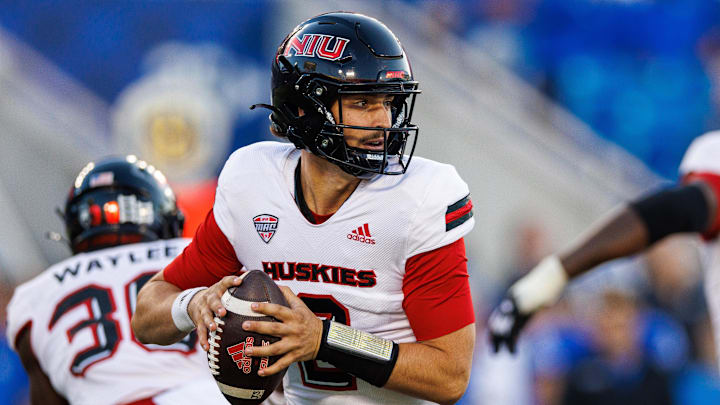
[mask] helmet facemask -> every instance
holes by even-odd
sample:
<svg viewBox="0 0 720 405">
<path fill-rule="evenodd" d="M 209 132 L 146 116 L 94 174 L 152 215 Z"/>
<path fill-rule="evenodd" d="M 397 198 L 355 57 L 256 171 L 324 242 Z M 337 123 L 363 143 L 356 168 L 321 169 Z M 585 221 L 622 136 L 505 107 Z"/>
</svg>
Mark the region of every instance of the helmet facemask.
<svg viewBox="0 0 720 405">
<path fill-rule="evenodd" d="M 312 105 L 310 112 L 318 118 L 322 117 L 322 125 L 318 128 L 306 129 L 314 132 L 305 137 L 304 144 L 314 153 L 337 165 L 346 172 L 357 177 L 368 178 L 378 174 L 397 175 L 405 173 L 413 155 L 419 130 L 411 121 L 416 95 L 419 91 L 416 82 L 378 83 L 345 83 L 339 84 L 323 79 L 316 78 L 309 81 L 307 85 L 313 91 L 303 92 Z M 391 127 L 375 127 L 345 124 L 343 118 L 342 97 L 360 94 L 365 95 L 394 95 L 391 107 Z M 352 147 L 347 144 L 344 134 L 345 129 L 382 133 L 383 143 L 383 151 Z M 338 123 L 330 110 L 330 106 L 334 101 L 338 101 Z"/>
</svg>

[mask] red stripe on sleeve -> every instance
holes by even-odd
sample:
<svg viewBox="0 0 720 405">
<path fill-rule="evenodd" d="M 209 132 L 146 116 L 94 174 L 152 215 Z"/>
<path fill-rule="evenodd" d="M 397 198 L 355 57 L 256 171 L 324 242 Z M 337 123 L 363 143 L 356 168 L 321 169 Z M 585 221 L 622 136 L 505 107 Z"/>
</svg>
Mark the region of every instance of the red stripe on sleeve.
<svg viewBox="0 0 720 405">
<path fill-rule="evenodd" d="M 405 268 L 405 275 L 403 281 L 403 291 L 404 295 L 403 308 L 409 320 L 412 329 L 418 341 L 424 341 L 446 335 L 474 322 L 475 318 L 468 278 L 464 239 L 461 238 L 455 242 L 432 251 L 419 254 L 408 259 Z"/>
<path fill-rule="evenodd" d="M 683 183 L 688 184 L 695 181 L 701 181 L 709 186 L 713 191 L 715 195 L 715 200 L 716 206 L 714 210 L 715 214 L 714 221 L 706 232 L 703 233 L 703 237 L 707 240 L 716 238 L 720 232 L 720 175 L 715 173 L 705 172 L 692 172 L 683 177 Z"/>
<path fill-rule="evenodd" d="M 450 213 L 446 214 L 445 218 L 446 224 L 451 222 L 465 215 L 472 210 L 473 206 L 472 201 L 468 198 L 468 202 L 462 207 Z"/>
<path fill-rule="evenodd" d="M 205 220 L 199 227 L 192 241 L 177 258 L 163 270 L 163 276 L 165 280 L 184 290 L 189 288 L 201 286 L 211 286 L 225 276 L 239 273 L 243 265 L 238 260 L 230 242 L 217 225 L 211 209 Z"/>
</svg>

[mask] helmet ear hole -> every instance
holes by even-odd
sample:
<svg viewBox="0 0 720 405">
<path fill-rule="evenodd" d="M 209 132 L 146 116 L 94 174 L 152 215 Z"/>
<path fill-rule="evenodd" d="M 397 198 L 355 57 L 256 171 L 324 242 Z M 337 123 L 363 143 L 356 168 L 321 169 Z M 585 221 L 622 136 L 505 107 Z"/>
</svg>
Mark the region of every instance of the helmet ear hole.
<svg viewBox="0 0 720 405">
<path fill-rule="evenodd" d="M 301 128 L 306 137 L 314 137 L 319 134 L 323 126 L 325 119 L 322 115 L 316 112 L 307 112 L 306 114 L 300 117 L 297 121 L 299 123 L 298 127 Z"/>
</svg>

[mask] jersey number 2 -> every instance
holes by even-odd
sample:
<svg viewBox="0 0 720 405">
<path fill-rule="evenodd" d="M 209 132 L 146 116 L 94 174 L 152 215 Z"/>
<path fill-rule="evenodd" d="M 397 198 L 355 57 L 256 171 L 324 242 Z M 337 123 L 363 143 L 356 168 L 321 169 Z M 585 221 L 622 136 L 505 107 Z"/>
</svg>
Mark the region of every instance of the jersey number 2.
<svg viewBox="0 0 720 405">
<path fill-rule="evenodd" d="M 314 360 L 298 363 L 303 384 L 306 386 L 317 389 L 341 391 L 357 390 L 356 377 L 342 371 L 325 362 Z M 312 311 L 321 319 L 330 319 L 346 325 L 350 325 L 350 318 L 348 309 L 334 298 L 330 295 L 317 295 L 301 293 L 297 295 L 308 307 Z"/>
</svg>

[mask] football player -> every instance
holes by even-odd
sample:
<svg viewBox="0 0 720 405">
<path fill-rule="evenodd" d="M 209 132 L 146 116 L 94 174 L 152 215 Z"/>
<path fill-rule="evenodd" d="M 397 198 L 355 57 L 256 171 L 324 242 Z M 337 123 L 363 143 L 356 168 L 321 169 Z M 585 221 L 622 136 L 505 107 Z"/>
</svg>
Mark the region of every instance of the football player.
<svg viewBox="0 0 720 405">
<path fill-rule="evenodd" d="M 282 323 L 246 322 L 244 329 L 282 337 L 277 343 L 247 352 L 253 356 L 281 355 L 280 359 L 262 372 L 268 376 L 289 367 L 284 379 L 285 396 L 290 404 L 411 404 L 429 401 L 452 404 L 462 396 L 468 383 L 475 337 L 474 314 L 468 282 L 464 237 L 474 225 L 468 187 L 452 166 L 412 156 L 418 129 L 411 121 L 415 98 L 419 91 L 405 53 L 397 38 L 382 22 L 367 16 L 343 11 L 319 15 L 298 25 L 281 43 L 272 62 L 272 100 L 271 131 L 291 142 L 260 142 L 234 151 L 221 172 L 214 207 L 186 251 L 143 287 L 132 326 L 141 341 L 165 344 L 175 342 L 196 327 L 201 344 L 207 349 L 207 335 L 226 312 L 219 298 L 228 287 L 239 284 L 240 267 L 265 270 L 282 287 L 291 308 L 259 302 L 252 309 L 278 318 Z M 222 391 L 233 396 L 233 386 Z"/>
<path fill-rule="evenodd" d="M 204 351 L 198 347 L 196 334 L 190 334 L 172 346 L 145 345 L 139 342 L 130 328 L 130 320 L 140 288 L 184 249 L 190 240 L 178 238 L 183 228 L 183 215 L 177 208 L 174 195 L 160 171 L 133 156 L 108 158 L 87 164 L 76 178 L 67 198 L 63 218 L 73 256 L 52 266 L 33 279 L 17 287 L 7 309 L 7 338 L 19 355 L 30 379 L 31 403 L 36 404 L 117 404 L 126 403 L 149 404 L 188 404 L 209 399 L 225 404 L 208 369 Z"/>
<path fill-rule="evenodd" d="M 671 189 L 663 190 L 635 201 L 619 209 L 600 225 L 561 254 L 548 256 L 526 275 L 511 286 L 505 297 L 491 315 L 488 323 L 491 342 L 496 352 L 504 345 L 513 353 L 521 329 L 532 315 L 542 308 L 555 304 L 569 280 L 604 262 L 640 252 L 668 235 L 683 232 L 699 232 L 707 242 L 712 244 L 714 252 L 706 266 L 705 278 L 706 296 L 712 318 L 716 323 L 720 321 L 720 295 L 716 289 L 720 284 L 720 246 L 716 241 L 720 228 L 720 217 L 718 213 L 720 193 L 720 131 L 713 131 L 703 135 L 694 140 L 687 151 L 680 166 L 682 183 Z M 715 327 L 716 343 L 720 345 L 720 324 Z"/>
</svg>

